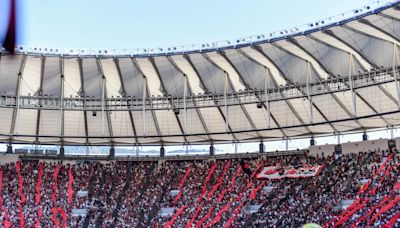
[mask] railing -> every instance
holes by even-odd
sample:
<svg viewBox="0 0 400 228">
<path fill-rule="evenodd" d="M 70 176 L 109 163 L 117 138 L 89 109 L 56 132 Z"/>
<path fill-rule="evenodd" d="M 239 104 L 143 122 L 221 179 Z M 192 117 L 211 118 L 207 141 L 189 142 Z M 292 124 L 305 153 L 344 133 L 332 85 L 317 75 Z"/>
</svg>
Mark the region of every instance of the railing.
<svg viewBox="0 0 400 228">
<path fill-rule="evenodd" d="M 49 155 L 27 154 L 23 154 L 19 155 L 21 160 L 36 160 L 40 159 L 53 160 L 66 160 L 89 161 L 106 161 L 110 160 L 117 161 L 171 161 L 197 160 L 218 159 L 230 159 L 251 158 L 255 158 L 265 156 L 269 157 L 284 156 L 297 155 L 301 155 L 308 152 L 308 150 L 290 150 L 286 151 L 281 151 L 258 153 L 246 153 L 224 154 L 210 156 L 208 155 L 175 156 L 155 157 L 150 157 L 134 156 L 130 157 L 128 156 L 111 158 L 107 156 L 73 155 L 66 155 L 62 158 L 56 155 Z"/>
<path fill-rule="evenodd" d="M 0 94 L 0 108 L 14 108 L 18 106 L 22 109 L 64 110 L 113 111 L 143 111 L 143 104 L 145 110 L 159 110 L 184 109 L 185 100 L 187 109 L 225 106 L 225 98 L 224 94 L 201 94 L 185 97 L 160 96 L 154 97 L 149 97 L 143 102 L 142 98 L 134 97 L 110 97 L 102 99 L 101 97 L 67 97 L 63 98 L 44 95 L 40 96 L 20 96 L 18 105 L 17 95 Z M 300 98 L 307 98 L 307 84 L 296 84 L 292 85 L 287 85 L 269 89 L 267 91 L 254 89 L 234 92 L 226 94 L 226 105 L 231 106 L 245 104 L 249 104 L 262 103 L 267 101 L 267 96 L 269 102 Z M 377 69 L 366 72 L 362 72 L 351 77 L 353 81 L 353 88 L 355 89 L 387 83 L 395 81 L 391 68 Z M 340 77 L 332 77 L 328 79 L 316 82 L 310 83 L 310 97 L 331 93 L 349 91 L 350 89 L 348 76 Z M 400 66 L 395 67 L 397 79 L 399 80 Z"/>
</svg>

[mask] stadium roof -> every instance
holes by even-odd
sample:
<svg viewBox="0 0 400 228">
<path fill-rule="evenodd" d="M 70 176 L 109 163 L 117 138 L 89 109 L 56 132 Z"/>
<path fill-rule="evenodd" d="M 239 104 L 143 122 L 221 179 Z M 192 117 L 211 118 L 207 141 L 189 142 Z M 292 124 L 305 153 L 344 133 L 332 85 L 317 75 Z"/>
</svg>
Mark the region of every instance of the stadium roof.
<svg viewBox="0 0 400 228">
<path fill-rule="evenodd" d="M 0 61 L 0 142 L 43 144 L 86 145 L 147 145 L 190 144 L 249 141 L 304 137 L 369 130 L 399 125 L 400 121 L 399 107 L 400 95 L 397 81 L 399 77 L 400 8 L 397 0 L 374 9 L 367 7 L 354 11 L 352 16 L 333 22 L 322 20 L 308 25 L 308 29 L 284 30 L 267 38 L 263 35 L 224 44 L 200 45 L 198 49 L 171 48 L 167 49 L 148 49 L 142 52 L 116 51 L 64 50 L 45 48 L 17 48 L 17 55 L 11 56 L 3 52 Z"/>
</svg>

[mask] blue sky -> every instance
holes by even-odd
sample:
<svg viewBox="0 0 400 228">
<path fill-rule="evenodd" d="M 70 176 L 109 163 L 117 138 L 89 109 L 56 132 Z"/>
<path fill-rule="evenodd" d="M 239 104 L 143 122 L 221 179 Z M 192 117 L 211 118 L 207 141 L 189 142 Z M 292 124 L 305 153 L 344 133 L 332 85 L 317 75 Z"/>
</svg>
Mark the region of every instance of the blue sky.
<svg viewBox="0 0 400 228">
<path fill-rule="evenodd" d="M 19 19 L 20 27 L 18 43 L 23 45 L 34 46 L 66 48 L 134 48 L 161 47 L 239 38 L 243 36 L 270 32 L 276 30 L 303 24 L 347 11 L 370 3 L 373 1 L 347 0 L 332 0 L 328 1 L 314 0 L 305 0 L 301 1 L 291 0 L 282 1 L 240 0 L 216 0 L 189 1 L 177 0 L 161 1 L 149 0 L 145 1 L 123 0 L 114 1 L 108 0 L 18 0 L 20 15 Z M 2 9 L 0 19 L 0 29 L 4 27 L 5 5 L 8 0 L 0 0 L 0 9 Z"/>
</svg>

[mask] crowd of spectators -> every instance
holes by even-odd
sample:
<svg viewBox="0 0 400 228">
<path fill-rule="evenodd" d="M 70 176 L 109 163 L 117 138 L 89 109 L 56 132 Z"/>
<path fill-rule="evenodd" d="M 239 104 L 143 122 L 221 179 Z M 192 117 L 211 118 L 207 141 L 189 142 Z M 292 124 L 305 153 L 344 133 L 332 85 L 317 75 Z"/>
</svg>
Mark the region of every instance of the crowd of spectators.
<svg viewBox="0 0 400 228">
<path fill-rule="evenodd" d="M 51 227 L 55 226 L 66 227 L 238 227 L 299 227 L 304 224 L 312 222 L 328 227 L 341 226 L 345 227 L 390 226 L 398 226 L 397 221 L 400 217 L 400 203 L 398 177 L 400 173 L 399 158 L 396 153 L 370 151 L 338 156 L 316 157 L 298 155 L 274 157 L 264 156 L 244 160 L 234 159 L 182 161 L 134 162 L 111 162 L 76 163 L 26 161 L 4 164 L 0 168 L 0 222 L 5 227 Z M 256 174 L 265 166 L 307 166 L 319 165 L 323 167 L 318 175 L 306 178 L 258 179 Z M 242 163 L 247 165 L 252 172 L 247 173 Z M 77 209 L 86 213 L 74 213 Z M 259 208 L 253 211 L 249 208 Z M 345 201 L 351 203 L 343 205 Z"/>
</svg>

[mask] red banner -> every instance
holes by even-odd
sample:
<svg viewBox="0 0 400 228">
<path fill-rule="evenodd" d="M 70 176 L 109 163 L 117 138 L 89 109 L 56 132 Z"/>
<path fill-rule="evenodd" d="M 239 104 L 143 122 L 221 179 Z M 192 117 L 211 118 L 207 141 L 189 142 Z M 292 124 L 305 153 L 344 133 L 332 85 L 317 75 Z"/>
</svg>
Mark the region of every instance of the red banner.
<svg viewBox="0 0 400 228">
<path fill-rule="evenodd" d="M 227 160 L 229 161 L 225 164 L 223 172 L 220 176 L 218 182 L 214 185 L 212 189 L 207 196 L 208 199 L 210 199 L 214 193 L 222 183 L 223 181 L 223 179 L 230 165 L 230 160 Z"/>
<path fill-rule="evenodd" d="M 196 223 L 196 228 L 200 228 L 203 223 L 210 217 L 214 209 L 215 208 L 211 207 L 210 208 L 207 214 L 200 220 Z"/>
<path fill-rule="evenodd" d="M 250 193 L 249 198 L 253 200 L 256 198 L 256 194 L 264 187 L 266 182 L 261 182 L 263 183 L 260 183 L 257 187 L 252 189 Z"/>
<path fill-rule="evenodd" d="M 230 228 L 232 224 L 236 219 L 240 211 L 243 206 L 245 201 L 242 201 L 238 207 L 234 210 L 234 215 L 228 219 L 227 223 L 225 224 L 224 228 Z"/>
<path fill-rule="evenodd" d="M 361 217 L 358 219 L 356 221 L 352 226 L 352 227 L 356 227 L 360 222 L 368 218 L 371 214 L 375 212 L 376 209 L 380 207 L 387 202 L 390 198 L 389 196 L 385 196 L 383 200 L 371 209 L 368 212 L 365 216 Z"/>
<path fill-rule="evenodd" d="M 21 227 L 25 227 L 25 222 L 23 214 L 23 204 L 25 203 L 26 199 L 26 198 L 23 192 L 23 178 L 21 174 L 21 161 L 18 161 L 16 165 L 16 171 L 18 176 L 19 194 L 20 198 L 19 211 L 19 217 L 20 225 Z"/>
<path fill-rule="evenodd" d="M 58 175 L 59 172 L 61 167 L 59 166 L 61 165 L 57 165 L 54 171 L 53 172 L 53 182 L 52 189 L 53 191 L 51 197 L 54 203 L 56 204 L 57 200 L 56 201 L 57 193 L 57 187 L 58 183 L 57 179 Z"/>
<path fill-rule="evenodd" d="M 381 227 L 385 228 L 391 228 L 396 222 L 400 217 L 400 212 L 396 214 L 396 215 L 391 218 L 392 219 Z"/>
<path fill-rule="evenodd" d="M 368 222 L 368 226 L 370 226 L 380 215 L 389 210 L 394 206 L 400 201 L 400 196 L 396 196 L 395 198 L 386 205 L 384 206 L 375 214 L 373 216 Z"/>
<path fill-rule="evenodd" d="M 173 216 L 170 221 L 165 224 L 164 228 L 168 228 L 172 227 L 175 222 L 175 221 L 184 210 L 186 208 L 185 206 L 181 206 L 178 210 Z"/>
<path fill-rule="evenodd" d="M 369 200 L 369 198 L 365 198 L 367 199 L 361 199 L 361 201 L 356 201 L 358 202 L 356 206 L 352 207 L 349 211 L 348 209 L 347 212 L 338 222 L 334 224 L 334 227 L 336 227 L 343 224 L 345 222 L 357 211 L 364 207 Z"/>
<path fill-rule="evenodd" d="M 36 205 L 39 205 L 41 198 L 41 193 L 40 188 L 41 190 L 42 179 L 44 171 L 44 163 L 41 162 L 39 165 L 38 179 L 36 185 L 36 190 L 35 201 Z"/>
<path fill-rule="evenodd" d="M 182 194 L 182 190 L 184 186 L 184 184 L 191 170 L 190 167 L 187 167 L 185 174 L 181 181 L 179 188 L 179 192 L 174 199 L 174 202 L 172 203 L 176 204 L 180 198 Z"/>
<path fill-rule="evenodd" d="M 72 172 L 72 168 L 70 167 L 68 171 L 69 178 L 68 185 L 68 202 L 71 206 L 72 202 L 73 194 L 74 193 L 73 186 L 74 178 Z"/>
<path fill-rule="evenodd" d="M 195 212 L 190 220 L 186 225 L 185 228 L 192 228 L 192 225 L 196 219 L 202 208 L 202 204 L 200 204 L 197 208 Z"/>
<path fill-rule="evenodd" d="M 211 168 L 207 176 L 205 182 L 204 180 L 202 192 L 198 199 L 198 203 L 200 203 L 203 198 L 203 197 L 206 193 L 207 189 L 207 184 L 209 180 L 210 180 L 212 175 L 217 167 L 218 162 L 217 160 Z"/>
<path fill-rule="evenodd" d="M 231 191 L 232 190 L 235 183 L 236 179 L 240 174 L 242 170 L 240 166 L 239 166 L 237 171 L 235 175 L 232 177 L 230 187 L 228 189 L 224 189 L 219 195 L 218 198 L 218 202 L 221 202 L 223 198 L 226 193 Z"/>
<path fill-rule="evenodd" d="M 40 224 L 40 218 L 41 218 L 43 214 L 42 209 L 38 208 L 37 211 L 38 217 L 36 219 L 35 224 L 35 228 L 39 228 Z"/>
<path fill-rule="evenodd" d="M 2 190 L 2 184 L 3 176 L 3 172 L 4 171 L 0 170 L 0 207 L 4 206 L 3 205 L 3 204 L 2 195 L 3 197 Z"/>
<path fill-rule="evenodd" d="M 231 206 L 232 203 L 230 202 L 228 202 L 217 214 L 211 222 L 205 226 L 205 228 L 209 228 L 213 226 L 218 223 L 221 219 L 223 213 L 227 212 Z"/>
<path fill-rule="evenodd" d="M 308 166 L 300 167 L 300 168 L 288 166 L 289 167 L 281 166 L 271 166 L 265 167 L 261 169 L 260 173 L 257 174 L 257 178 L 260 179 L 270 179 L 275 180 L 273 179 L 292 178 L 303 178 L 317 176 L 323 167 L 322 165 L 316 165 L 314 166 Z"/>
<path fill-rule="evenodd" d="M 4 206 L 2 206 L 2 210 L 4 211 L 4 217 L 3 224 L 5 228 L 10 228 L 11 226 L 11 224 L 9 218 L 9 214 L 7 208 Z"/>
</svg>

